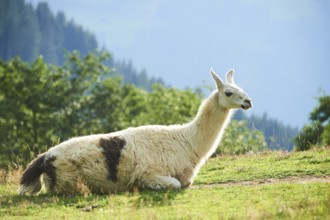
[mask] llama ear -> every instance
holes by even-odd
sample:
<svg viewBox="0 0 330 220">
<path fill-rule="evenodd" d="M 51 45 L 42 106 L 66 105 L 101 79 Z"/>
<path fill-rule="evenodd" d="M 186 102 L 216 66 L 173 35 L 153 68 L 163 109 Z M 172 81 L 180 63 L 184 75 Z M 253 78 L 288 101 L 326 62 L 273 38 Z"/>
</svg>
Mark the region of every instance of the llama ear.
<svg viewBox="0 0 330 220">
<path fill-rule="evenodd" d="M 234 75 L 234 71 L 235 70 L 231 69 L 227 72 L 226 77 L 227 83 L 235 84 L 233 76 Z"/>
<path fill-rule="evenodd" d="M 212 76 L 216 83 L 218 90 L 221 90 L 223 86 L 223 82 L 217 74 L 216 74 L 212 68 L 210 70 Z"/>
</svg>

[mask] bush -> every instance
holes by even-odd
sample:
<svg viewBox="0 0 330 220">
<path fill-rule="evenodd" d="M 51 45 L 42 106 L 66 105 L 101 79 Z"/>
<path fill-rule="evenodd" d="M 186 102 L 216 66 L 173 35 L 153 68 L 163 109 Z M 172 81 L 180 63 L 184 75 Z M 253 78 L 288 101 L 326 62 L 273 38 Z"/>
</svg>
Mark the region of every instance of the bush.
<svg viewBox="0 0 330 220">
<path fill-rule="evenodd" d="M 262 132 L 258 130 L 252 130 L 248 129 L 246 121 L 240 121 L 232 120 L 226 130 L 221 141 L 219 146 L 216 151 L 216 154 L 244 154 L 250 152 L 255 152 L 262 151 L 267 149 L 267 145 L 264 136 Z"/>
<path fill-rule="evenodd" d="M 313 146 L 322 144 L 322 140 L 321 136 L 323 132 L 323 127 L 320 122 L 315 122 L 308 125 L 304 126 L 302 130 L 298 136 L 296 137 L 295 141 L 298 147 L 296 147 L 296 150 L 301 150 L 299 151 L 308 150 Z"/>
<path fill-rule="evenodd" d="M 327 125 L 326 125 L 323 131 L 322 136 L 322 140 L 323 144 L 324 144 L 328 146 L 330 145 L 330 123 Z"/>
<path fill-rule="evenodd" d="M 295 142 L 297 145 L 295 149 L 298 150 L 307 150 L 314 146 L 321 146 L 330 144 L 330 96 L 322 96 L 318 98 L 318 104 L 316 108 L 310 113 L 310 117 L 311 123 L 304 126 L 302 130 L 299 135 L 295 138 Z"/>
</svg>

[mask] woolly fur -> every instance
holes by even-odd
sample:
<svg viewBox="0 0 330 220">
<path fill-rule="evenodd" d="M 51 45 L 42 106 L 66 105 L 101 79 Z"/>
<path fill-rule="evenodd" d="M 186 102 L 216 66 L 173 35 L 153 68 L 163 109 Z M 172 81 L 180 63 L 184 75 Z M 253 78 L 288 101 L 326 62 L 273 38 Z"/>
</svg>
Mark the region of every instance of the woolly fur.
<svg viewBox="0 0 330 220">
<path fill-rule="evenodd" d="M 216 149 L 232 114 L 231 108 L 239 108 L 249 102 L 251 108 L 251 102 L 247 95 L 237 86 L 223 83 L 217 75 L 212 70 L 212 75 L 216 82 L 218 89 L 211 94 L 201 105 L 195 118 L 189 124 L 165 126 L 159 125 L 151 125 L 125 129 L 114 133 L 93 135 L 73 138 L 52 148 L 34 161 L 30 165 L 23 173 L 19 194 L 33 194 L 40 190 L 40 181 L 38 175 L 31 175 L 31 172 L 43 173 L 44 180 L 47 191 L 51 193 L 73 193 L 77 191 L 77 179 L 81 178 L 86 182 L 92 192 L 105 193 L 131 190 L 135 187 L 155 189 L 172 188 L 185 188 L 191 185 L 200 168 Z M 234 100 L 223 102 L 226 98 L 223 94 L 228 88 L 238 93 L 241 101 Z M 232 71 L 227 76 L 232 83 Z M 44 170 L 48 167 L 52 168 L 50 173 Z M 238 102 L 237 106 L 232 106 L 234 102 Z M 51 165 L 46 166 L 47 162 L 51 161 Z M 117 147 L 113 151 L 111 147 Z"/>
</svg>

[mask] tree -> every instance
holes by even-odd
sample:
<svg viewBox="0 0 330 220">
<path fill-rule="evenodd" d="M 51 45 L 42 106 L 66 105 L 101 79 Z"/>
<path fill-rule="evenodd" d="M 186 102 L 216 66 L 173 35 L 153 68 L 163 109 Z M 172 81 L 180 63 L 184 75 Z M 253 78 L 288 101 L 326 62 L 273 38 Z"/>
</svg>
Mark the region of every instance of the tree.
<svg viewBox="0 0 330 220">
<path fill-rule="evenodd" d="M 63 13 L 59 12 L 55 17 L 49 8 L 47 3 L 39 3 L 35 10 L 31 4 L 27 4 L 24 0 L 13 0 L 15 1 L 0 0 L 0 57 L 5 60 L 10 60 L 16 56 L 20 56 L 22 60 L 26 61 L 31 63 L 34 60 L 41 54 L 47 62 L 55 64 L 63 64 L 64 58 L 64 51 L 67 50 L 71 52 L 74 50 L 79 50 L 84 56 L 91 51 L 96 50 L 98 46 L 94 35 L 85 30 L 73 22 L 67 22 Z"/>
<path fill-rule="evenodd" d="M 313 146 L 319 145 L 322 143 L 322 139 L 321 136 L 324 130 L 323 126 L 322 125 L 319 121 L 314 121 L 307 125 L 305 125 L 299 134 L 295 139 L 295 141 L 297 145 L 296 150 L 308 150 Z"/>
<path fill-rule="evenodd" d="M 137 87 L 132 85 L 133 84 L 124 84 L 123 88 L 122 89 L 122 97 L 121 122 L 121 126 L 122 128 L 133 127 L 140 126 L 138 125 L 150 124 L 150 122 L 148 121 L 142 121 L 140 115 L 145 114 L 145 113 L 150 107 L 147 103 L 148 97 L 151 95 L 145 90 Z"/>
<path fill-rule="evenodd" d="M 122 119 L 121 115 L 124 108 L 122 104 L 123 100 L 122 93 L 122 89 L 121 82 L 120 78 L 116 77 L 117 78 L 109 78 L 96 85 L 91 92 L 91 96 L 87 106 L 86 107 L 86 114 L 85 120 L 81 121 L 82 129 L 83 133 L 89 133 L 87 132 L 96 133 L 107 133 L 122 129 L 121 128 Z M 88 128 L 86 132 L 84 128 Z"/>
<path fill-rule="evenodd" d="M 322 139 L 324 144 L 328 146 L 330 145 L 330 123 L 328 123 L 324 128 L 324 130 L 322 134 Z"/>
<path fill-rule="evenodd" d="M 90 53 L 85 56 L 81 57 L 79 51 L 74 51 L 73 53 L 69 53 L 67 62 L 62 66 L 58 68 L 59 72 L 64 75 L 65 83 L 65 87 L 58 93 L 62 99 L 61 104 L 62 108 L 61 111 L 56 113 L 58 119 L 60 122 L 56 135 L 65 139 L 75 136 L 79 136 L 89 134 L 93 129 L 85 126 L 87 122 L 92 119 L 91 105 L 92 101 L 92 91 L 94 87 L 97 87 L 100 82 L 102 77 L 111 73 L 111 69 L 104 65 L 103 62 L 110 57 L 110 54 L 106 52 Z"/>
<path fill-rule="evenodd" d="M 290 126 L 284 124 L 275 119 L 270 119 L 266 113 L 261 116 L 254 115 L 247 117 L 240 111 L 238 113 L 234 115 L 234 119 L 239 120 L 244 120 L 248 121 L 247 126 L 252 130 L 258 130 L 262 131 L 265 137 L 268 147 L 273 150 L 292 150 L 294 143 L 293 139 L 296 137 L 299 132 L 299 130 Z"/>
<path fill-rule="evenodd" d="M 330 96 L 322 96 L 318 98 L 318 105 L 310 114 L 310 120 L 314 121 L 318 121 L 323 124 L 327 124 L 330 123 Z"/>
<path fill-rule="evenodd" d="M 48 65 L 44 63 L 43 59 L 39 58 L 31 65 L 16 58 L 7 63 L 1 62 L 0 93 L 1 98 L 0 103 L 0 113 L 2 122 L 0 126 L 1 140 L 1 155 L 5 155 L 7 159 L 14 158 L 19 155 L 22 158 L 30 159 L 31 156 L 45 150 L 51 139 L 47 129 L 55 122 L 51 120 L 51 115 L 54 110 L 54 106 L 52 102 L 57 99 L 54 95 L 54 90 L 55 86 L 51 84 L 49 76 L 50 70 Z"/>
<path fill-rule="evenodd" d="M 167 125 L 172 124 L 185 123 L 193 119 L 197 111 L 201 101 L 201 97 L 197 94 L 190 90 L 180 90 L 172 88 L 167 88 L 159 84 L 155 84 L 151 93 L 147 96 L 146 101 L 146 110 L 137 116 L 140 123 L 138 124 L 160 124 Z"/>
<path fill-rule="evenodd" d="M 299 135 L 294 139 L 297 145 L 296 150 L 308 150 L 313 146 L 330 145 L 330 96 L 325 96 L 318 97 L 318 104 L 315 108 L 310 114 L 310 124 L 305 125 Z"/>
<path fill-rule="evenodd" d="M 257 152 L 262 151 L 267 149 L 267 145 L 264 136 L 262 132 L 258 130 L 250 130 L 247 125 L 247 121 L 240 121 L 232 120 L 229 125 L 226 129 L 221 142 L 216 152 L 218 154 L 244 154 L 250 152 Z"/>
<path fill-rule="evenodd" d="M 101 75 L 109 74 L 111 70 L 101 63 L 110 56 L 106 53 L 90 54 L 81 58 L 79 53 L 68 54 L 68 63 L 64 66 L 60 67 L 47 64 L 41 56 L 31 64 L 21 61 L 18 57 L 7 62 L 0 61 L 0 158 L 3 161 L 17 161 L 18 157 L 24 161 L 28 161 L 34 156 L 44 151 L 49 147 L 69 137 L 87 134 L 94 131 L 85 125 L 90 120 L 90 108 L 91 90 L 97 83 Z"/>
<path fill-rule="evenodd" d="M 37 56 L 39 51 L 39 43 L 40 37 L 38 27 L 38 23 L 37 18 L 31 5 L 26 5 L 23 0 L 9 1 L 4 0 L 0 0 L 0 43 L 0 55 L 3 59 L 8 60 L 18 55 L 24 60 L 30 62 L 34 60 Z"/>
<path fill-rule="evenodd" d="M 63 12 L 59 12 L 55 16 L 46 3 L 38 3 L 36 8 L 22 0 L 0 0 L 0 58 L 7 61 L 18 56 L 24 61 L 31 63 L 41 55 L 45 62 L 57 65 L 63 65 L 66 61 L 65 52 L 79 51 L 82 56 L 87 55 L 90 51 L 97 51 L 98 45 L 94 35 L 77 24 L 73 20 L 68 21 Z M 153 83 L 159 83 L 164 84 L 161 79 L 148 76 L 146 70 L 138 71 L 132 66 L 132 62 L 115 62 L 112 58 L 103 63 L 114 69 L 117 75 L 123 76 L 123 82 L 133 84 L 145 89 L 151 92 Z"/>
<path fill-rule="evenodd" d="M 47 3 L 39 3 L 37 6 L 36 10 L 36 14 L 38 19 L 39 29 L 41 37 L 40 42 L 40 47 L 39 51 L 43 56 L 46 61 L 50 61 L 54 64 L 59 64 L 58 55 L 58 53 L 62 54 L 63 57 L 63 51 L 58 51 L 62 46 L 63 37 L 61 33 L 61 30 L 52 13 L 49 8 Z"/>
<path fill-rule="evenodd" d="M 136 70 L 133 66 L 132 61 L 128 61 L 128 62 L 124 61 L 120 62 L 111 60 L 107 62 L 107 65 L 114 67 L 114 73 L 117 75 L 123 76 L 123 83 L 126 84 L 133 84 L 150 92 L 151 91 L 153 90 L 153 85 L 155 84 L 159 84 L 163 85 L 165 84 L 162 79 L 158 78 L 151 77 L 147 75 L 147 71 L 143 68 L 140 72 Z"/>
</svg>

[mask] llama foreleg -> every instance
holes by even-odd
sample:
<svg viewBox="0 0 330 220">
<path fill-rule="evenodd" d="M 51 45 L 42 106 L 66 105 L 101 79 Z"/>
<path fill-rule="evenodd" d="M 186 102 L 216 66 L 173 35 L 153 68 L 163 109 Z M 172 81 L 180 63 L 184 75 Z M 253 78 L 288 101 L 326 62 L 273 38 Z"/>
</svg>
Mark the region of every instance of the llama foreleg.
<svg viewBox="0 0 330 220">
<path fill-rule="evenodd" d="M 143 187 L 156 190 L 171 188 L 175 189 L 179 189 L 181 188 L 181 184 L 176 178 L 168 176 L 154 175 L 149 175 L 147 178 L 143 179 L 142 183 Z"/>
<path fill-rule="evenodd" d="M 187 188 L 191 186 L 193 182 L 193 178 L 196 176 L 195 171 L 193 167 L 186 167 L 180 174 L 175 177 L 180 181 L 182 189 L 183 188 Z"/>
</svg>

